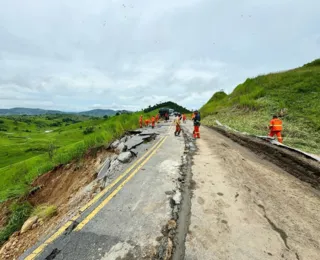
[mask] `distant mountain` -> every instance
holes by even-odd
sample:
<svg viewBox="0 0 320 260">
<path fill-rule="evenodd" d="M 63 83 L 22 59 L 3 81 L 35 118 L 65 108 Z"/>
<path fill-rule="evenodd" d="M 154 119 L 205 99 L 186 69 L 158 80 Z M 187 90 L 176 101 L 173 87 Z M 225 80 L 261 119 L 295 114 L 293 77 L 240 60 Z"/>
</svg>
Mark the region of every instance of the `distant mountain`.
<svg viewBox="0 0 320 260">
<path fill-rule="evenodd" d="M 55 114 L 74 114 L 90 116 L 97 117 L 102 117 L 106 115 L 111 116 L 112 116 L 118 113 L 120 114 L 125 113 L 132 113 L 129 111 L 121 110 L 101 109 L 96 109 L 87 111 L 79 112 L 66 112 L 55 110 L 48 110 L 33 108 L 13 108 L 9 109 L 0 109 L 0 115 L 6 116 L 13 115 L 34 115 Z"/>
<path fill-rule="evenodd" d="M 111 116 L 115 115 L 117 112 L 117 111 L 109 109 L 93 109 L 95 110 L 91 110 L 77 113 L 77 114 L 82 115 L 98 117 L 102 117 L 106 115 Z"/>
<path fill-rule="evenodd" d="M 65 113 L 57 110 L 49 110 L 29 108 L 12 108 L 10 109 L 0 109 L 0 115 L 33 115 L 52 114 L 62 114 Z"/>
</svg>

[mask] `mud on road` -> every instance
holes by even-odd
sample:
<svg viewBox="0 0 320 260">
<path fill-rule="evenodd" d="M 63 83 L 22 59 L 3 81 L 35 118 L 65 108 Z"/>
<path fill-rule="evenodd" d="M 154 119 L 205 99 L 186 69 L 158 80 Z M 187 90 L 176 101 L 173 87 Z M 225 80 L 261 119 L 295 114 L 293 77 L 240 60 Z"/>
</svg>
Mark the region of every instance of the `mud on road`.
<svg viewBox="0 0 320 260">
<path fill-rule="evenodd" d="M 185 260 L 205 259 L 230 259 L 234 260 L 257 259 L 285 259 L 289 260 L 316 259 L 320 254 L 320 194 L 317 188 L 317 166 L 312 162 L 303 170 L 305 158 L 296 157 L 293 161 L 293 167 L 289 168 L 291 154 L 284 154 L 277 150 L 275 154 L 279 156 L 275 164 L 269 154 L 269 148 L 259 150 L 261 143 L 249 140 L 248 144 L 255 153 L 237 143 L 245 144 L 248 140 L 240 139 L 235 142 L 211 129 L 201 127 L 201 138 L 196 141 L 198 150 L 193 158 L 192 177 L 194 182 L 191 203 L 191 213 L 190 224 L 186 240 Z M 283 162 L 282 168 L 276 166 Z M 235 135 L 229 138 L 236 139 Z M 304 182 L 294 176 L 300 177 Z M 305 171 L 307 178 L 304 178 Z M 191 129 L 191 124 L 187 128 Z"/>
</svg>

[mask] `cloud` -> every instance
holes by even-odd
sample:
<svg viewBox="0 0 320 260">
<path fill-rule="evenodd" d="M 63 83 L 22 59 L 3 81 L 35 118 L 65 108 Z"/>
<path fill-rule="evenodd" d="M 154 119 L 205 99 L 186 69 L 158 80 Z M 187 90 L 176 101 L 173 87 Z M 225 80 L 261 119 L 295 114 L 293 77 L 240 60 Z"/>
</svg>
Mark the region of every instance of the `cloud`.
<svg viewBox="0 0 320 260">
<path fill-rule="evenodd" d="M 271 0 L 266 2 L 250 0 L 238 1 L 203 0 L 123 1 L 114 0 L 110 1 L 96 0 L 94 6 L 90 0 L 76 1 L 43 1 L 37 0 L 23 1 L 14 0 L 0 3 L 0 107 L 26 106 L 76 111 L 94 108 L 140 109 L 161 101 L 173 100 L 189 108 L 200 108 L 214 92 L 223 89 L 229 94 L 235 86 L 248 78 L 264 73 L 292 68 L 304 64 L 320 56 L 319 39 L 319 29 L 320 19 L 317 11 L 320 7 L 320 2 L 316 0 L 308 0 L 301 2 Z"/>
</svg>

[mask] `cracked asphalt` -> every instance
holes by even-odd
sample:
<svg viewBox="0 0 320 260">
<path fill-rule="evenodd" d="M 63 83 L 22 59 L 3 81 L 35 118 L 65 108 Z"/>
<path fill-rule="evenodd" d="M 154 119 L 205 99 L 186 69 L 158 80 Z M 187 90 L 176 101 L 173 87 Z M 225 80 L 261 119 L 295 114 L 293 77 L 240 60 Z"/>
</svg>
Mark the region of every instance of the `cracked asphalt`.
<svg viewBox="0 0 320 260">
<path fill-rule="evenodd" d="M 151 259 L 156 253 L 160 238 L 162 236 L 161 229 L 171 217 L 171 211 L 170 200 L 166 192 L 176 189 L 176 180 L 178 179 L 180 163 L 184 148 L 184 141 L 183 137 L 175 137 L 171 128 L 172 122 L 164 123 L 159 124 L 154 130 L 158 134 L 154 141 L 139 146 L 139 152 L 136 161 L 155 144 L 162 138 L 166 138 L 162 145 L 138 171 L 134 175 L 98 213 L 79 231 L 75 229 L 68 234 L 64 234 L 46 247 L 35 259 L 78 259 Z M 94 206 L 82 214 L 81 218 L 76 221 L 80 222 L 87 216 L 106 198 L 117 188 L 117 184 Z M 19 258 L 23 259 L 37 247 L 40 243 Z M 133 163 L 126 165 L 128 168 Z"/>
<path fill-rule="evenodd" d="M 201 138 L 193 141 L 189 138 L 192 132 L 192 121 L 182 125 L 185 136 L 175 137 L 172 122 L 162 123 L 154 131 L 159 134 L 153 142 L 143 144 L 137 148 L 138 156 L 134 161 L 121 167 L 121 171 L 114 174 L 108 185 L 122 174 L 121 173 L 142 159 L 123 179 L 83 213 L 69 229 L 47 246 L 34 259 L 103 259 L 107 260 L 136 259 L 165 259 L 157 257 L 159 246 L 164 237 L 162 230 L 172 217 L 172 194 L 180 188 L 182 199 L 178 216 L 178 227 L 173 239 L 175 248 L 172 259 L 201 260 L 253 260 L 270 259 L 301 260 L 318 259 L 320 254 L 320 192 L 309 185 L 249 150 L 211 129 L 201 127 Z M 19 258 L 24 259 L 44 242 L 40 242 Z M 149 154 L 143 159 L 145 153 Z M 183 175 L 187 176 L 181 181 Z"/>
</svg>

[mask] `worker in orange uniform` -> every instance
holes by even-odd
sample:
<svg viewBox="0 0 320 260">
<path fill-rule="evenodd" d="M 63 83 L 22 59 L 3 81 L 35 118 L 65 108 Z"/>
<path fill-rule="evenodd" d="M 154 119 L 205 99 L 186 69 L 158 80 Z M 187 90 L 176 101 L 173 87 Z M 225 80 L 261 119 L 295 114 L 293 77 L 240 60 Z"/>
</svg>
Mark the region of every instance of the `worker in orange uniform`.
<svg viewBox="0 0 320 260">
<path fill-rule="evenodd" d="M 156 122 L 157 124 L 159 120 L 159 114 L 157 114 L 155 118 Z"/>
<path fill-rule="evenodd" d="M 155 126 L 155 122 L 156 120 L 154 116 L 152 116 L 151 120 L 152 128 L 156 127 Z"/>
<path fill-rule="evenodd" d="M 175 127 L 176 125 L 175 134 L 174 132 L 175 136 L 179 136 L 181 131 L 180 121 L 180 117 L 181 116 L 177 115 L 174 121 Z"/>
<path fill-rule="evenodd" d="M 272 137 L 275 135 L 277 136 L 278 142 L 282 143 L 283 142 L 281 134 L 281 132 L 283 129 L 282 124 L 282 120 L 277 117 L 279 116 L 275 115 L 274 115 L 272 120 L 270 122 L 269 127 L 270 131 L 269 136 Z"/>
<path fill-rule="evenodd" d="M 144 127 L 143 126 L 143 115 L 140 115 L 139 124 L 140 124 L 140 128 Z"/>
<path fill-rule="evenodd" d="M 184 114 L 182 115 L 183 123 L 186 123 L 186 115 Z"/>
<path fill-rule="evenodd" d="M 193 123 L 194 121 L 194 126 L 193 137 L 196 138 L 200 138 L 200 124 L 201 126 L 200 122 L 201 118 L 200 119 L 200 114 L 197 110 L 194 112 Z"/>
<path fill-rule="evenodd" d="M 145 122 L 145 126 L 149 127 L 147 126 L 149 126 L 149 121 L 150 123 L 149 119 L 146 119 Z"/>
</svg>

